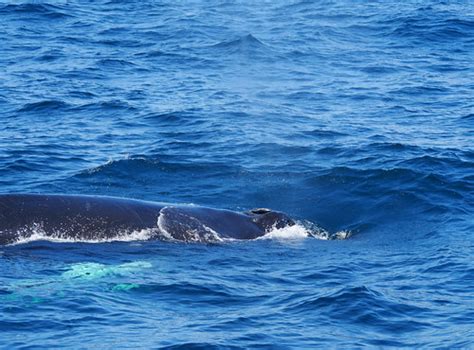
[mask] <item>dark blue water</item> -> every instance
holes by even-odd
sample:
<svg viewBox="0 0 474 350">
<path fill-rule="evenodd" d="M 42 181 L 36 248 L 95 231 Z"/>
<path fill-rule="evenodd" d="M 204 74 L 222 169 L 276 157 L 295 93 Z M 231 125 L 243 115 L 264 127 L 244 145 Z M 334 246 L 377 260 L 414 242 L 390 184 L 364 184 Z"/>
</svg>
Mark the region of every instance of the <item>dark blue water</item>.
<svg viewBox="0 0 474 350">
<path fill-rule="evenodd" d="M 0 7 L 0 188 L 3 193 L 23 192 L 109 195 L 176 203 L 188 203 L 235 210 L 265 207 L 281 210 L 298 219 L 316 223 L 330 232 L 351 231 L 350 239 L 332 241 L 288 235 L 261 240 L 210 245 L 143 241 L 88 244 L 37 241 L 0 248 L 0 346 L 5 349 L 58 348 L 98 349 L 135 348 L 209 349 L 286 348 L 474 348 L 474 21 L 474 4 L 469 1 L 409 1 L 405 2 L 301 1 L 211 1 L 115 1 L 1 2 Z"/>
</svg>

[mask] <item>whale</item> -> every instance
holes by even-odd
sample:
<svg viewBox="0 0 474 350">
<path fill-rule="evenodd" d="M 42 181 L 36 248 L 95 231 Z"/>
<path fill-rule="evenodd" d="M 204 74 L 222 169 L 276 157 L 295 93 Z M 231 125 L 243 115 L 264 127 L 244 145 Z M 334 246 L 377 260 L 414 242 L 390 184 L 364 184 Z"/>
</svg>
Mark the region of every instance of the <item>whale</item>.
<svg viewBox="0 0 474 350">
<path fill-rule="evenodd" d="M 191 205 L 182 205 L 115 197 L 82 195 L 36 194 L 0 194 L 0 245 L 7 245 L 37 237 L 41 239 L 54 239 L 78 241 L 112 241 L 118 238 L 132 239 L 140 232 L 139 239 L 156 240 L 167 240 L 189 242 L 213 242 L 227 239 L 250 240 L 263 236 L 272 230 L 295 225 L 295 221 L 284 213 L 264 208 L 258 208 L 242 212 Z"/>
</svg>

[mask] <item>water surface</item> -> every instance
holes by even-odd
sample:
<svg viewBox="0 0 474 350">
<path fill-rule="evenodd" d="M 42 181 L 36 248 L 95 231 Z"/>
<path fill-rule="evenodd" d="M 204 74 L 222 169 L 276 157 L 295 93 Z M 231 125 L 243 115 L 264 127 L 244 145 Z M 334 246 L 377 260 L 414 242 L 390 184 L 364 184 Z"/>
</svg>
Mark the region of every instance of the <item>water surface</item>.
<svg viewBox="0 0 474 350">
<path fill-rule="evenodd" d="M 117 1 L 1 2 L 0 7 L 0 190 L 5 193 L 23 192 L 109 195 L 175 203 L 188 203 L 235 210 L 268 207 L 317 224 L 332 233 L 347 230 L 353 233 L 351 239 L 332 241 L 291 237 L 208 245 L 137 241 L 95 244 L 35 242 L 0 248 L 0 344 L 7 348 L 276 348 L 352 348 L 383 347 L 468 348 L 473 346 L 474 298 L 473 230 L 474 226 L 474 83 L 474 5 L 468 1 L 351 2 L 353 1 L 238 1 Z"/>
</svg>

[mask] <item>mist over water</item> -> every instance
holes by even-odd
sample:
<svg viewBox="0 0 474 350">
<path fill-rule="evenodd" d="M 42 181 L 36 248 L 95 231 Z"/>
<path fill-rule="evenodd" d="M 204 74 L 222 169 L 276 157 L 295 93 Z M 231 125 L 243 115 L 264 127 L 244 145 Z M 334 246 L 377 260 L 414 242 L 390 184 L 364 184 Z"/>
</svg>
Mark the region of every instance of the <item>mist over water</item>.
<svg viewBox="0 0 474 350">
<path fill-rule="evenodd" d="M 8 348 L 44 347 L 89 348 L 346 348 L 387 347 L 470 348 L 474 339 L 473 267 L 474 191 L 474 6 L 468 1 L 353 2 L 343 1 L 210 2 L 124 1 L 0 2 L 0 187 L 2 194 L 23 192 L 107 195 L 173 203 L 186 203 L 242 211 L 261 206 L 281 211 L 307 225 L 316 225 L 329 235 L 351 233 L 347 240 L 322 240 L 306 237 L 301 226 L 278 231 L 254 241 L 198 244 L 136 240 L 104 243 L 30 241 L 0 249 L 0 344 Z"/>
</svg>

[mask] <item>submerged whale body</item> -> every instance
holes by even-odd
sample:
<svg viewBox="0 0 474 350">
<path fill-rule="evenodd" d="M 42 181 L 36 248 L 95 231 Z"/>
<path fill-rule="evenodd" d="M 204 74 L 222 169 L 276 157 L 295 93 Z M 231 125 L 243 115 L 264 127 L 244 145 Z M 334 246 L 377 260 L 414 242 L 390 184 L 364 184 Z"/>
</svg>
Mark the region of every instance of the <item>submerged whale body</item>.
<svg viewBox="0 0 474 350">
<path fill-rule="evenodd" d="M 138 233 L 144 233 L 146 239 L 165 239 L 192 242 L 211 242 L 228 238 L 237 239 L 254 239 L 264 235 L 272 229 L 295 225 L 294 221 L 284 214 L 266 209 L 256 209 L 242 213 L 226 210 L 187 205 L 175 205 L 122 198 L 75 195 L 0 194 L 0 245 L 10 244 L 33 237 L 86 241 L 104 241 L 130 237 Z"/>
</svg>

